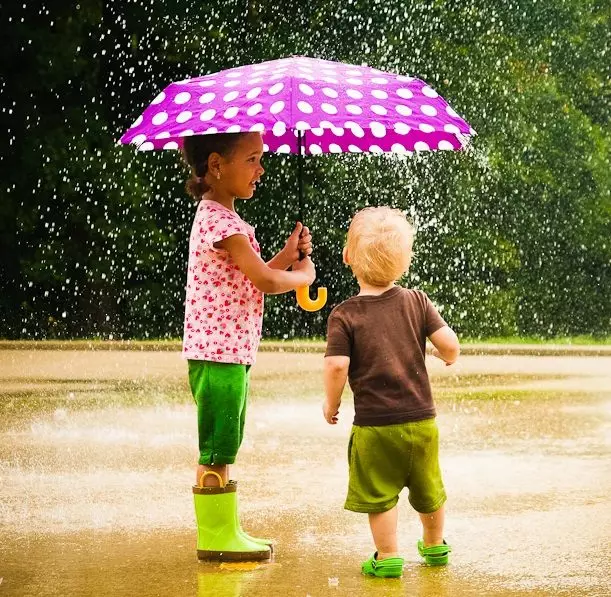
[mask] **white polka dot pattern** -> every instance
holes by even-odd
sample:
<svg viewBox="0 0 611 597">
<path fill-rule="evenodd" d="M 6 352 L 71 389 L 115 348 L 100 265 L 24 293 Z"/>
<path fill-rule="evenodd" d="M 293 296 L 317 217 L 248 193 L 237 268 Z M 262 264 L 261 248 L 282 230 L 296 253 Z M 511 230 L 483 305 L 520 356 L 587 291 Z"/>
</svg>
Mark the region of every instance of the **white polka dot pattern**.
<svg viewBox="0 0 611 597">
<path fill-rule="evenodd" d="M 410 153 L 415 151 L 458 150 L 464 147 L 475 132 L 438 93 L 423 81 L 412 77 L 384 72 L 376 69 L 303 57 L 293 57 L 254 65 L 240 67 L 205 76 L 172 83 L 156 96 L 152 103 L 121 138 L 121 143 L 133 143 L 141 150 L 164 149 L 181 149 L 185 136 L 229 132 L 259 131 L 263 133 L 266 151 L 282 153 L 297 153 L 297 131 L 304 133 L 304 153 L 381 152 Z"/>
</svg>

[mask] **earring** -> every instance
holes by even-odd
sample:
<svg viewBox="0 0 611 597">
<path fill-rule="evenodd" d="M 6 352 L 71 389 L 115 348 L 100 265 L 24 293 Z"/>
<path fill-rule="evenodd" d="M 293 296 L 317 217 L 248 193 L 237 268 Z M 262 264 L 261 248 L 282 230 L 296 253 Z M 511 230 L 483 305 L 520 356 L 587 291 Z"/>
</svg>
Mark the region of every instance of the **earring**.
<svg viewBox="0 0 611 597">
<path fill-rule="evenodd" d="M 218 172 L 217 170 L 216 177 L 219 181 L 221 177 L 220 169 Z"/>
</svg>

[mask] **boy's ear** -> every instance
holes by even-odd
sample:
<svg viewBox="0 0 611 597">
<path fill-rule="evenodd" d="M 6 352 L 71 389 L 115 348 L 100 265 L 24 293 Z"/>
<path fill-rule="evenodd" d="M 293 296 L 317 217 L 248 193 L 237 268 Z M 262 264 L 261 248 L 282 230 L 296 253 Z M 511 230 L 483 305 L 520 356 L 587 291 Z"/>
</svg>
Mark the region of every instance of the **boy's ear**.
<svg viewBox="0 0 611 597">
<path fill-rule="evenodd" d="M 347 247 L 344 247 L 342 253 L 343 263 L 347 265 L 349 265 Z"/>
</svg>

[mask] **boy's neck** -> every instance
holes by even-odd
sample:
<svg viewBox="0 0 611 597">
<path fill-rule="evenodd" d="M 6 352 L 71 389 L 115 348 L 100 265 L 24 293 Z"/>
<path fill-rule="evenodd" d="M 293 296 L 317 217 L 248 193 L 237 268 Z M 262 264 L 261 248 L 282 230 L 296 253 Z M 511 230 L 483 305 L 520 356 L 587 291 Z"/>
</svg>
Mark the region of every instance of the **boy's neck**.
<svg viewBox="0 0 611 597">
<path fill-rule="evenodd" d="M 385 286 L 374 286 L 357 279 L 360 289 L 358 296 L 364 296 L 369 295 L 375 296 L 380 295 L 396 286 L 394 281 L 389 284 Z"/>
</svg>

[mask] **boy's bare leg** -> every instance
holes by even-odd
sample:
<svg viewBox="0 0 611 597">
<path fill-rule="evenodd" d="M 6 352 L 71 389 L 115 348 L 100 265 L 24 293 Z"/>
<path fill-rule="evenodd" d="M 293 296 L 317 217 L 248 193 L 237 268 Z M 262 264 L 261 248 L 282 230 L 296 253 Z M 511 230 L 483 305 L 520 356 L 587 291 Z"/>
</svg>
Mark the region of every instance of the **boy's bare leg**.
<svg viewBox="0 0 611 597">
<path fill-rule="evenodd" d="M 377 560 L 381 560 L 391 557 L 396 557 L 398 552 L 397 541 L 397 529 L 398 511 L 396 506 L 386 512 L 378 513 L 369 513 L 369 522 L 374 542 L 378 553 Z"/>
<path fill-rule="evenodd" d="M 223 481 L 223 485 L 227 484 L 228 478 L 228 465 L 198 465 L 196 476 L 196 486 L 200 485 L 201 476 L 207 471 L 212 471 L 220 475 Z M 214 475 L 205 475 L 203 486 L 208 487 L 212 486 L 217 487 L 219 486 L 219 479 Z"/>
<path fill-rule="evenodd" d="M 430 513 L 419 513 L 419 514 L 423 528 L 423 542 L 425 547 L 435 546 L 443 544 L 443 534 L 445 515 L 445 509 L 443 505 L 437 511 Z"/>
</svg>

